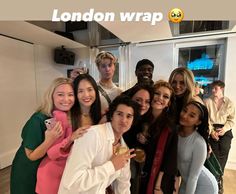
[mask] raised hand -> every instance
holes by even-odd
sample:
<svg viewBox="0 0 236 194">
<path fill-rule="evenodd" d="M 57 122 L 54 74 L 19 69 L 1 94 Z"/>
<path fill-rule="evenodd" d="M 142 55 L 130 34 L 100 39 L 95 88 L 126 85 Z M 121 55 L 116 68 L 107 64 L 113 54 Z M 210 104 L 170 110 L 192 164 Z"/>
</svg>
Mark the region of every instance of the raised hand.
<svg viewBox="0 0 236 194">
<path fill-rule="evenodd" d="M 45 141 L 53 142 L 57 139 L 62 136 L 63 132 L 63 130 L 60 122 L 56 122 L 55 126 L 51 129 L 47 129 L 45 132 Z"/>
<path fill-rule="evenodd" d="M 112 162 L 116 171 L 122 168 L 127 164 L 130 159 L 136 156 L 137 155 L 131 152 L 134 152 L 134 149 L 129 149 L 129 150 L 122 154 L 113 154 L 111 158 L 111 162 Z"/>
<path fill-rule="evenodd" d="M 88 130 L 88 128 L 91 126 L 83 126 L 85 127 L 81 127 L 77 129 L 77 130 L 72 133 L 71 138 L 72 143 L 74 140 L 79 138 L 83 136 Z"/>
</svg>

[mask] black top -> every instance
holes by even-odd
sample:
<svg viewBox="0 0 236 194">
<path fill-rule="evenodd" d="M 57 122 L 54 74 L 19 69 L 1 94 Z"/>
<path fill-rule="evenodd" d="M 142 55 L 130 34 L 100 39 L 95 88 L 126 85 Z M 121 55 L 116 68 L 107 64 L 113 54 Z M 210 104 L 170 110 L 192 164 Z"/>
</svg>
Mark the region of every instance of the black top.
<svg viewBox="0 0 236 194">
<path fill-rule="evenodd" d="M 171 127 L 166 125 L 163 129 L 167 129 L 165 128 L 167 127 L 172 130 L 171 131 L 167 139 L 166 145 L 164 151 L 163 159 L 160 170 L 161 171 L 165 172 L 164 173 L 163 178 L 162 176 L 161 188 L 164 194 L 172 194 L 174 189 L 175 177 L 177 174 L 177 152 L 178 136 L 176 127 Z M 150 126 L 150 131 L 155 131 L 156 129 L 155 135 L 151 133 L 148 143 L 146 147 L 146 161 L 143 170 L 145 172 L 146 176 L 142 178 L 141 188 L 140 190 L 140 194 L 145 194 L 147 189 L 148 182 L 150 177 L 150 173 L 152 168 L 153 160 L 155 155 L 157 143 L 158 143 L 160 135 L 161 135 L 161 130 L 157 128 L 158 124 L 157 121 Z"/>
<path fill-rule="evenodd" d="M 178 97 L 177 95 L 176 98 L 175 102 L 176 108 L 176 123 L 179 123 L 180 115 L 180 113 L 184 105 L 184 96 Z"/>
</svg>

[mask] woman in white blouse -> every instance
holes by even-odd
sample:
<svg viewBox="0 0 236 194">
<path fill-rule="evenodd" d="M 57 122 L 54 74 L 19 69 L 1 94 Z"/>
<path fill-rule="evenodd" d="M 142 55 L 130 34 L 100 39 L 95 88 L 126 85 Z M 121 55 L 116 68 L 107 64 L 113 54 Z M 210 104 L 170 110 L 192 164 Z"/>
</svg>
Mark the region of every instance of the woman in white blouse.
<svg viewBox="0 0 236 194">
<path fill-rule="evenodd" d="M 208 138 L 208 112 L 205 106 L 198 102 L 192 101 L 187 104 L 182 110 L 180 114 L 180 124 L 178 144 L 178 168 L 181 175 L 181 183 L 180 187 L 179 194 L 218 194 L 218 189 L 217 182 L 215 178 L 211 173 L 204 165 L 207 156 Z"/>
<path fill-rule="evenodd" d="M 110 104 L 107 116 L 109 122 L 99 125 L 92 126 L 85 135 L 78 140 L 75 141 L 66 165 L 60 185 L 58 194 L 105 194 L 107 187 L 112 186 L 113 191 L 117 194 L 130 194 L 130 173 L 129 160 L 136 155 L 131 153 L 135 150 L 133 149 L 128 149 L 122 137 L 123 133 L 129 130 L 134 121 L 136 120 L 139 114 L 139 105 L 126 96 L 119 96 Z M 120 147 L 125 148 L 121 153 Z"/>
</svg>

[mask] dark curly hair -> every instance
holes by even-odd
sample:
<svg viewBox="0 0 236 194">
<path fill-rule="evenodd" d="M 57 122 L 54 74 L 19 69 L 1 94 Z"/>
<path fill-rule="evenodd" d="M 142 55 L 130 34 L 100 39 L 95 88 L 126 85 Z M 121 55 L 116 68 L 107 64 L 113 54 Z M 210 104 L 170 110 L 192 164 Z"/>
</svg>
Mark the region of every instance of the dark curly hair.
<svg viewBox="0 0 236 194">
<path fill-rule="evenodd" d="M 132 108 L 134 113 L 133 118 L 133 124 L 139 119 L 140 115 L 140 105 L 136 102 L 133 101 L 129 96 L 121 94 L 122 95 L 117 96 L 112 102 L 109 106 L 109 109 L 107 113 L 106 112 L 107 120 L 110 121 L 111 121 L 111 119 L 118 106 L 118 105 L 123 104 L 127 106 Z"/>
<path fill-rule="evenodd" d="M 154 67 L 154 66 L 153 62 L 148 59 L 143 59 L 137 62 L 139 63 L 136 64 L 136 68 L 135 71 L 136 71 L 141 67 L 144 65 L 148 64 L 148 65 L 152 66 L 153 69 Z"/>
</svg>

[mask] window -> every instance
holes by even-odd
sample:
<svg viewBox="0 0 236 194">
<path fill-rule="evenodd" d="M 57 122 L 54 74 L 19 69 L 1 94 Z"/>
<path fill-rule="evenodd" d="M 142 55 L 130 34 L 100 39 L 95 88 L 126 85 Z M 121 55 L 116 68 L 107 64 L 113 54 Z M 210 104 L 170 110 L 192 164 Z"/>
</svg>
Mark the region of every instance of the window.
<svg viewBox="0 0 236 194">
<path fill-rule="evenodd" d="M 191 70 L 194 74 L 195 78 L 195 82 L 198 82 L 204 89 L 204 97 L 205 97 L 209 96 L 210 88 L 209 89 L 209 84 L 213 81 L 219 79 L 224 80 L 225 47 L 225 43 L 223 39 L 218 41 L 208 41 L 204 42 L 194 43 L 181 44 L 177 45 L 178 53 L 178 66 L 181 66 L 186 67 Z"/>
<path fill-rule="evenodd" d="M 179 23 L 170 23 L 171 28 L 173 36 L 177 36 L 181 35 L 197 33 L 203 33 L 216 31 L 220 31 L 229 29 L 229 21 L 183 21 Z"/>
</svg>

